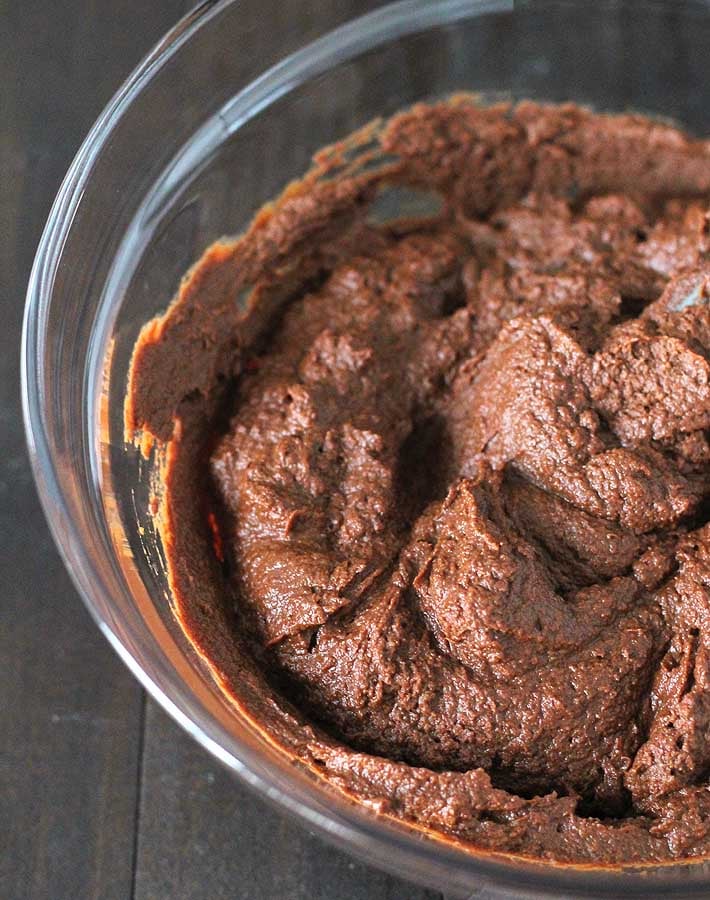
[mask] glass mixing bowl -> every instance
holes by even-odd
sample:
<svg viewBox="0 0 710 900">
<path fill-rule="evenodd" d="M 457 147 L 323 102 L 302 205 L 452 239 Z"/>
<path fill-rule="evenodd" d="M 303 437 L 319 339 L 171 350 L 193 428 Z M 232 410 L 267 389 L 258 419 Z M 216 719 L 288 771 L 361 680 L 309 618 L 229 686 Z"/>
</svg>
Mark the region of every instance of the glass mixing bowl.
<svg viewBox="0 0 710 900">
<path fill-rule="evenodd" d="M 256 210 L 308 167 L 311 153 L 379 116 L 460 90 L 483 92 L 484 96 L 578 101 L 603 110 L 635 109 L 678 120 L 696 134 L 710 134 L 710 10 L 705 3 L 509 2 L 502 0 L 407 0 L 389 5 L 323 0 L 221 0 L 203 3 L 168 34 L 119 91 L 87 137 L 60 190 L 39 247 L 29 286 L 23 345 L 24 410 L 35 475 L 51 529 L 78 588 L 102 631 L 147 690 L 184 728 L 241 778 L 334 842 L 373 863 L 456 896 L 517 897 L 709 896 L 710 866 L 697 864 L 616 871 L 556 867 L 464 852 L 382 819 L 351 803 L 293 765 L 228 704 L 173 619 L 163 561 L 147 508 L 152 465 L 123 443 L 122 409 L 131 350 L 142 323 L 166 307 L 184 272 L 214 239 L 243 230 Z"/>
</svg>

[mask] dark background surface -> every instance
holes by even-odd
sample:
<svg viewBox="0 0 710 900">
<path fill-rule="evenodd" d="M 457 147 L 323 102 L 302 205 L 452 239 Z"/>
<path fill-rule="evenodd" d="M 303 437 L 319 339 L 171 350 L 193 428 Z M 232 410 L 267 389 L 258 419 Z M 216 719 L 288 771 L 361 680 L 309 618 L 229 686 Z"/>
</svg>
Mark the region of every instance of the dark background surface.
<svg viewBox="0 0 710 900">
<path fill-rule="evenodd" d="M 99 112 L 141 57 L 192 4 L 191 0 L 26 0 L 22 3 L 0 0 L 0 553 L 3 590 L 0 608 L 0 892 L 2 900 L 46 900 L 203 898 L 382 900 L 435 900 L 439 897 L 372 870 L 327 846 L 243 788 L 147 698 L 89 618 L 58 558 L 37 501 L 26 455 L 19 400 L 19 346 L 24 293 L 36 245 L 58 186 L 80 143 Z"/>
<path fill-rule="evenodd" d="M 60 181 L 94 119 L 141 58 L 196 0 L 0 0 L 0 579 L 0 900 L 184 900 L 282 900 L 441 900 L 440 893 L 424 891 L 369 868 L 330 847 L 247 791 L 149 700 L 91 621 L 57 555 L 36 497 L 25 448 L 19 396 L 20 331 L 25 290 L 36 246 Z M 679 28 L 680 3 L 667 5 L 660 16 L 631 15 L 638 3 L 619 1 L 602 21 L 606 54 L 600 61 L 587 51 L 595 36 L 584 27 L 563 31 L 560 26 L 544 30 L 551 45 L 564 48 L 568 65 L 556 72 L 560 85 L 592 84 L 591 95 L 622 109 L 631 98 L 648 97 L 647 109 L 665 108 L 678 80 L 693 85 L 693 72 L 705 72 L 706 32 Z M 687 90 L 675 115 L 695 128 L 708 123 L 703 91 Z M 375 0 L 312 0 L 313 16 L 325 1 L 344 15 Z M 649 47 L 654 54 L 654 67 L 647 66 Z"/>
</svg>

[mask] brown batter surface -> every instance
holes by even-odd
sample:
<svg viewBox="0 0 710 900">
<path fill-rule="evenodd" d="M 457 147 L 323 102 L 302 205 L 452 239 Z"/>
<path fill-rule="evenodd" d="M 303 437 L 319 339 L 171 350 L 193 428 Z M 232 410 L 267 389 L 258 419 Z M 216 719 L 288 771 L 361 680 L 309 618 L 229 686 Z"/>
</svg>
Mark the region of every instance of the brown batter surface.
<svg viewBox="0 0 710 900">
<path fill-rule="evenodd" d="M 323 152 L 312 172 L 259 215 L 243 239 L 213 247 L 188 277 L 167 314 L 145 328 L 135 352 L 126 416 L 128 436 L 168 444 L 159 522 L 181 619 L 192 640 L 208 655 L 243 708 L 282 747 L 338 787 L 378 810 L 480 848 L 568 862 L 619 863 L 710 856 L 710 525 L 710 443 L 710 145 L 638 116 L 600 117 L 573 107 L 481 107 L 462 97 L 433 107 L 417 107 L 358 138 L 371 144 L 366 166 L 350 162 L 359 140 Z M 383 223 L 383 207 L 416 194 L 441 197 L 442 210 L 425 219 Z"/>
</svg>

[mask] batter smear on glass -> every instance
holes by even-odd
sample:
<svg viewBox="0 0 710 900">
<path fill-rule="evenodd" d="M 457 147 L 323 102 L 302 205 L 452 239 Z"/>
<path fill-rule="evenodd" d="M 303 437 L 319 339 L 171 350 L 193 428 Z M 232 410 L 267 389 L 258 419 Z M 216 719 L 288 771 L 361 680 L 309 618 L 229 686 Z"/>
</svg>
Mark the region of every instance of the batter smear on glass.
<svg viewBox="0 0 710 900">
<path fill-rule="evenodd" d="M 380 812 L 477 848 L 574 863 L 652 862 L 710 855 L 710 323 L 710 145 L 641 116 L 598 116 L 574 106 L 480 106 L 468 97 L 415 108 L 319 155 L 312 171 L 260 214 L 242 239 L 213 246 L 191 272 L 166 315 L 146 326 L 135 349 L 126 414 L 127 436 L 164 448 L 159 524 L 181 622 L 243 709 L 280 746 L 336 787 Z M 431 203 L 430 216 L 387 220 L 386 209 L 414 201 Z"/>
</svg>

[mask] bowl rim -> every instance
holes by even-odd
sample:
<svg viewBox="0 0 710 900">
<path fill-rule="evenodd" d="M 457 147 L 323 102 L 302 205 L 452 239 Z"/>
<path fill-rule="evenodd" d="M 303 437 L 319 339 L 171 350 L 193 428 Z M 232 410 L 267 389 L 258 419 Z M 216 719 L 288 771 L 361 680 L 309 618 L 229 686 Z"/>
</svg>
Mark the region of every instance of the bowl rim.
<svg viewBox="0 0 710 900">
<path fill-rule="evenodd" d="M 433 841 L 424 841 L 416 832 L 393 828 L 349 804 L 326 821 L 321 811 L 302 797 L 295 799 L 264 779 L 250 764 L 251 752 L 232 734 L 237 753 L 223 747 L 149 676 L 113 627 L 102 616 L 93 595 L 102 590 L 101 577 L 83 551 L 81 535 L 71 515 L 58 452 L 48 429 L 45 411 L 45 360 L 46 330 L 55 281 L 75 215 L 94 167 L 120 120 L 155 74 L 208 22 L 242 0 L 204 0 L 170 29 L 130 74 L 100 114 L 81 145 L 64 178 L 53 203 L 36 252 L 29 279 L 23 320 L 20 369 L 23 418 L 31 467 L 43 510 L 61 559 L 92 618 L 148 694 L 191 736 L 258 793 L 331 841 L 366 860 L 399 875 L 426 880 L 407 866 L 422 859 L 439 869 L 453 867 L 460 876 L 458 884 L 486 891 L 513 890 L 517 896 L 648 896 L 650 867 L 629 866 L 618 870 L 554 864 L 475 851 L 468 852 Z M 334 48 L 346 46 L 351 57 L 363 49 L 383 43 L 388 37 L 401 36 L 433 26 L 491 12 L 514 12 L 514 0 L 397 0 L 348 21 L 280 60 L 247 86 L 241 94 L 258 84 L 268 96 L 268 83 L 290 77 L 283 94 L 328 64 Z M 653 891 L 666 890 L 670 896 L 704 896 L 710 877 L 703 863 L 683 866 L 683 880 L 664 877 L 653 867 Z M 282 94 L 271 94 L 266 105 Z"/>
</svg>

